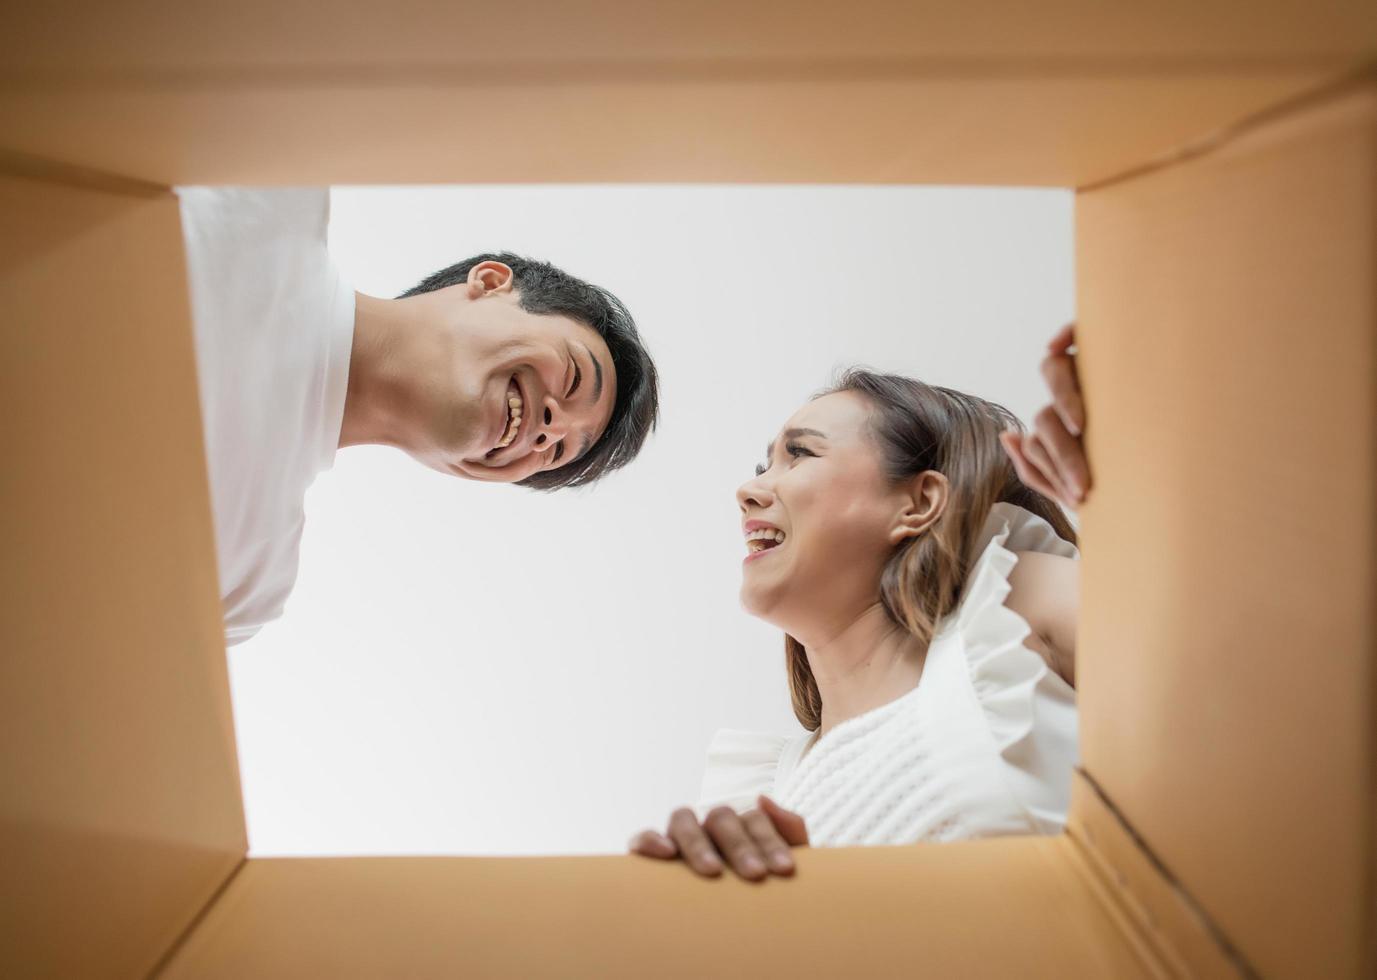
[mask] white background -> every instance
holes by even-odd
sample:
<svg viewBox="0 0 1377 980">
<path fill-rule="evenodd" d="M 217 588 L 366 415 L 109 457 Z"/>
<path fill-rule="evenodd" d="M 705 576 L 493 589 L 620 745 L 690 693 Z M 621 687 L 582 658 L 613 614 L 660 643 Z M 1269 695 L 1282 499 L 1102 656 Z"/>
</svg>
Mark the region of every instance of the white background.
<svg viewBox="0 0 1377 980">
<path fill-rule="evenodd" d="M 1073 313 L 1072 196 L 1064 191 L 919 188 L 641 187 L 336 188 L 329 245 L 345 276 L 363 293 L 393 297 L 430 272 L 483 250 L 507 249 L 546 259 L 618 293 L 631 309 L 661 370 L 663 423 L 636 464 L 588 490 L 545 495 L 443 477 L 392 451 L 368 447 L 345 450 L 309 492 L 299 582 L 282 619 L 231 653 L 230 667 L 251 848 L 255 855 L 403 853 L 504 854 L 619 851 L 633 831 L 696 799 L 706 742 L 719 726 L 793 732 L 778 632 L 742 614 L 736 600 L 743 547 L 733 495 L 788 415 L 842 366 L 861 363 L 990 396 L 1026 418 L 1044 401 L 1036 366 L 1045 342 Z"/>
</svg>

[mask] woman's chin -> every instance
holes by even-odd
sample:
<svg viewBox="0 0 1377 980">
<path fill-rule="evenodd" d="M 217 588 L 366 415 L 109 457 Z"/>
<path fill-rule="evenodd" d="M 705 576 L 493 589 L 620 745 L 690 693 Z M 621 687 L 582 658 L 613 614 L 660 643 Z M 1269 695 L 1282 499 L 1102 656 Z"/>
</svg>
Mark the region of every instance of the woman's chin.
<svg viewBox="0 0 1377 980">
<path fill-rule="evenodd" d="M 772 614 L 779 606 L 778 588 L 763 588 L 748 581 L 742 583 L 739 595 L 741 605 L 744 611 L 754 617 L 772 623 Z"/>
</svg>

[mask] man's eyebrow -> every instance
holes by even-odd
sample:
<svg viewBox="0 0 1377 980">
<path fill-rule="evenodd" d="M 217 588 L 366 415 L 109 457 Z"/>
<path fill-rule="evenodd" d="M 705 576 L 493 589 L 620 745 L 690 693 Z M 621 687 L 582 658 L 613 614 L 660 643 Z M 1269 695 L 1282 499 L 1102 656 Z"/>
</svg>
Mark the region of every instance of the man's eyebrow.
<svg viewBox="0 0 1377 980">
<path fill-rule="evenodd" d="M 603 369 L 600 361 L 586 344 L 580 342 L 580 346 L 584 349 L 593 365 L 594 373 L 593 396 L 593 404 L 597 404 L 600 400 L 604 384 L 603 375 Z M 589 449 L 593 441 L 586 433 L 582 438 L 578 453 L 569 462 L 574 462 L 583 457 Z"/>
<path fill-rule="evenodd" d="M 600 362 L 587 345 L 581 343 L 581 345 L 587 353 L 594 368 L 594 376 L 593 401 L 595 405 L 600 399 L 603 388 L 603 369 Z"/>
<path fill-rule="evenodd" d="M 797 438 L 803 436 L 812 436 L 826 439 L 826 434 L 816 429 L 806 428 L 792 428 L 785 431 L 783 435 L 786 440 Z M 773 450 L 775 443 L 772 442 L 767 445 L 766 459 L 769 459 L 773 454 Z"/>
</svg>

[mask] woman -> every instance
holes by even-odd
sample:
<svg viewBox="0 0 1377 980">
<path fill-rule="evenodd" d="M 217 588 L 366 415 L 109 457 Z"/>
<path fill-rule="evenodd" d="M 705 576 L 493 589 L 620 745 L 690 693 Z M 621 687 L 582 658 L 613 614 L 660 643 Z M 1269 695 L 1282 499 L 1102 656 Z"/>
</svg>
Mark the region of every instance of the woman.
<svg viewBox="0 0 1377 980">
<path fill-rule="evenodd" d="M 720 874 L 725 860 L 747 879 L 793 870 L 787 845 L 891 844 L 1058 831 L 1064 823 L 1076 750 L 1074 666 L 1077 599 L 1075 534 L 1057 504 L 1025 485 L 1001 446 L 1001 435 L 1019 424 L 1007 410 L 976 397 L 902 378 L 853 369 L 836 387 L 806 404 L 787 422 L 755 477 L 737 490 L 747 548 L 741 594 L 746 611 L 784 629 L 787 672 L 794 710 L 807 733 L 789 738 L 724 730 L 711 743 L 702 802 L 712 808 L 701 825 L 691 809 L 675 811 L 666 834 L 646 830 L 631 843 L 635 852 L 659 858 L 683 857 L 699 874 Z"/>
</svg>

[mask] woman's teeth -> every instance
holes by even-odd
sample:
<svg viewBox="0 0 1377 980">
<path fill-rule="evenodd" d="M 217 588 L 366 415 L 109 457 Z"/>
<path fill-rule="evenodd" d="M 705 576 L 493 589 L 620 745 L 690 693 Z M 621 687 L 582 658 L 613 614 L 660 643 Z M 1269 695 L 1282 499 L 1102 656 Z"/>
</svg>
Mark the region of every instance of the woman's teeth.
<svg viewBox="0 0 1377 980">
<path fill-rule="evenodd" d="M 510 445 L 518 435 L 522 420 L 523 401 L 514 385 L 508 389 L 508 418 L 506 430 L 496 445 L 496 449 L 504 448 Z"/>
<path fill-rule="evenodd" d="M 762 528 L 747 533 L 745 537 L 749 553 L 754 553 L 775 547 L 783 542 L 786 536 L 784 531 L 771 528 Z"/>
</svg>

